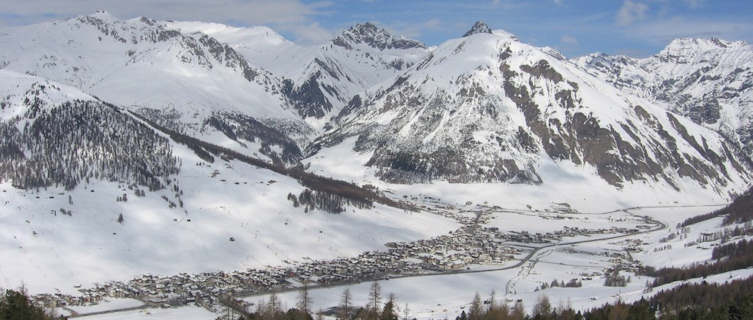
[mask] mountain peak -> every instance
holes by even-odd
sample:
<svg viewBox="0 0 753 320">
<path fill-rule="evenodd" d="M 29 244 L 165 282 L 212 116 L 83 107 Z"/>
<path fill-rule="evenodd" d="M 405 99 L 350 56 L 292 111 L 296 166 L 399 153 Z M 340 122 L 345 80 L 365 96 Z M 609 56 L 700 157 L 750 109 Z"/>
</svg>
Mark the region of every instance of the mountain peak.
<svg viewBox="0 0 753 320">
<path fill-rule="evenodd" d="M 485 23 L 482 21 L 476 21 L 469 31 L 467 31 L 463 36 L 463 37 L 467 37 L 474 34 L 481 33 L 486 33 L 491 34 L 492 32 L 491 28 Z"/>
<path fill-rule="evenodd" d="M 715 38 L 680 38 L 671 41 L 657 56 L 666 61 L 673 61 L 679 63 L 688 63 L 693 60 L 709 54 L 715 55 L 744 48 L 748 45 L 743 41 L 731 41 Z"/>
<path fill-rule="evenodd" d="M 345 30 L 331 42 L 337 45 L 351 50 L 353 45 L 364 44 L 381 50 L 388 49 L 397 49 L 426 48 L 423 44 L 414 40 L 399 38 L 394 37 L 389 31 L 370 22 L 361 24 L 357 24 Z"/>
<path fill-rule="evenodd" d="M 721 49 L 732 49 L 746 46 L 745 41 L 732 41 L 716 38 L 680 38 L 672 40 L 662 51 L 679 51 L 696 50 L 703 51 Z"/>
<path fill-rule="evenodd" d="M 119 20 L 109 12 L 105 10 L 98 10 L 88 16 L 92 17 L 97 18 L 104 21 L 109 22 Z"/>
</svg>

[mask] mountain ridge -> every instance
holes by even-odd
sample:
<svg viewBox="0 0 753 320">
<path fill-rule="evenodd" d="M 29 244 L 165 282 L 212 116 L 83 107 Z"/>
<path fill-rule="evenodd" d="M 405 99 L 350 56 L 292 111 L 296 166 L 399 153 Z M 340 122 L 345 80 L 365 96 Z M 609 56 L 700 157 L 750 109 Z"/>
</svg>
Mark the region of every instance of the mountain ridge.
<svg viewBox="0 0 753 320">
<path fill-rule="evenodd" d="M 158 21 L 143 17 L 123 21 L 103 12 L 35 26 L 26 29 L 95 28 L 96 44 L 106 35 L 112 44 L 105 47 L 126 53 L 125 74 L 110 74 L 102 79 L 117 79 L 104 87 L 93 80 L 97 73 L 55 55 L 39 54 L 39 59 L 2 56 L 6 69 L 52 76 L 68 84 L 91 88 L 106 100 L 123 105 L 154 122 L 180 132 L 200 137 L 249 155 L 261 155 L 274 162 L 292 165 L 354 135 L 359 137 L 354 152 L 375 152 L 364 165 L 377 168 L 381 178 L 395 183 L 439 180 L 533 183 L 545 183 L 535 168 L 542 157 L 594 167 L 598 174 L 617 188 L 629 181 L 650 180 L 677 186 L 677 180 L 687 177 L 718 192 L 748 179 L 749 161 L 739 149 L 746 136 L 726 134 L 723 126 L 704 126 L 723 133 L 723 137 L 697 136 L 697 129 L 690 129 L 679 114 L 704 125 L 692 111 L 667 106 L 661 99 L 628 81 L 623 86 L 620 75 L 597 69 L 598 58 L 635 65 L 633 58 L 595 55 L 567 61 L 557 50 L 529 46 L 504 30 L 493 30 L 479 20 L 461 37 L 430 48 L 416 41 L 395 37 L 385 29 L 369 22 L 348 27 L 324 46 L 300 47 L 266 27 L 237 28 L 214 23 Z M 180 76 L 187 89 L 199 85 L 204 91 L 233 76 L 236 81 L 212 90 L 211 98 L 237 94 L 240 98 L 230 109 L 221 102 L 224 98 L 185 103 L 176 98 L 183 89 L 168 87 L 148 98 L 148 104 L 120 97 L 133 95 L 121 91 L 157 63 L 170 73 L 190 65 L 191 71 Z M 274 61 L 253 50 L 244 40 L 290 52 L 275 59 L 295 56 L 299 71 L 276 73 L 248 61 Z M 689 56 L 687 48 L 745 48 L 745 43 L 720 40 L 677 39 L 656 57 Z M 240 80 L 258 89 L 252 93 L 233 93 Z M 193 82 L 194 74 L 215 77 L 207 82 Z M 64 34 L 75 42 L 88 41 L 80 35 Z M 678 153 L 674 148 L 679 140 L 689 149 Z M 701 117 L 714 117 L 713 112 L 701 111 Z M 159 86 L 168 81 L 152 77 Z M 617 108 L 606 108 L 604 104 L 621 105 Z"/>
</svg>

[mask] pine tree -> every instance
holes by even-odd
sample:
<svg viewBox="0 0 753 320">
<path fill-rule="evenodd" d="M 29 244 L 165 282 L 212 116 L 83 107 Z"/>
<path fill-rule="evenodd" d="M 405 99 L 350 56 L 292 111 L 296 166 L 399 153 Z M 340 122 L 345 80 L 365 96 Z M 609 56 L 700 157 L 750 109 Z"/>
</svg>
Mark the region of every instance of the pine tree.
<svg viewBox="0 0 753 320">
<path fill-rule="evenodd" d="M 551 315 L 552 311 L 552 307 L 548 297 L 546 295 L 542 295 L 539 299 L 537 304 L 534 307 L 532 312 L 535 317 L 543 318 L 547 318 Z"/>
<path fill-rule="evenodd" d="M 394 294 L 390 294 L 387 302 L 384 306 L 380 317 L 380 320 L 398 320 L 398 316 L 395 309 L 395 298 Z"/>
<path fill-rule="evenodd" d="M 524 319 L 525 315 L 525 310 L 522 302 L 521 301 L 517 301 L 513 307 L 510 314 L 510 319 L 519 320 L 520 320 Z"/>
<path fill-rule="evenodd" d="M 34 305 L 26 293 L 25 289 L 21 287 L 20 291 L 10 290 L 5 291 L 4 294 L 0 295 L 0 319 L 6 319 L 13 320 L 17 319 L 30 320 L 45 320 L 52 319 L 52 317 L 46 314 L 44 310 Z"/>
</svg>

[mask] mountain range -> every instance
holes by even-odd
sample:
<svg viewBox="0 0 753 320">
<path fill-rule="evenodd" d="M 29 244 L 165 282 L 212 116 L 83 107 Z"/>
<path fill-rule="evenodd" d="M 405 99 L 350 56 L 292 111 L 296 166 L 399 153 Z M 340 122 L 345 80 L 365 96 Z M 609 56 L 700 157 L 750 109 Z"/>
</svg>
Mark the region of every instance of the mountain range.
<svg viewBox="0 0 753 320">
<path fill-rule="evenodd" d="M 96 246 L 119 248 L 110 254 L 133 258 L 133 263 L 104 273 L 94 281 L 153 271 L 179 272 L 166 266 L 169 261 L 188 261 L 188 253 L 166 251 L 135 258 L 153 242 L 188 243 L 204 251 L 227 245 L 227 237 L 256 250 L 250 255 L 237 247 L 209 254 L 222 265 L 203 262 L 186 269 L 191 271 L 269 263 L 312 256 L 323 258 L 376 248 L 388 240 L 415 239 L 452 230 L 454 222 L 418 214 L 406 219 L 399 214 L 409 205 L 401 201 L 406 185 L 428 193 L 437 184 L 456 190 L 479 185 L 530 190 L 567 189 L 578 183 L 585 190 L 625 195 L 622 202 L 640 201 L 640 195 L 659 192 L 660 196 L 726 200 L 745 191 L 751 183 L 753 140 L 753 48 L 749 44 L 718 39 L 677 39 L 656 55 L 644 59 L 596 54 L 569 59 L 553 48 L 528 45 L 509 33 L 477 22 L 463 36 L 432 46 L 398 36 L 372 23 L 355 24 L 323 44 L 308 46 L 293 43 L 268 27 L 236 27 L 204 22 L 158 21 L 144 17 L 122 20 L 102 11 L 86 16 L 0 30 L 0 186 L 4 187 L 5 214 L 0 217 L 7 247 L 22 247 L 3 258 L 18 259 L 34 255 L 31 270 L 50 270 L 56 262 L 38 257 L 48 249 L 65 243 L 64 256 L 75 258 L 80 243 L 69 235 L 88 231 Z M 369 240 L 361 239 L 357 229 L 340 230 L 320 216 L 292 222 L 300 210 L 289 199 L 314 191 L 306 211 L 358 212 L 337 224 L 385 231 Z M 350 248 L 321 247 L 313 252 L 291 250 L 324 239 L 360 243 Z M 293 229 L 302 234 L 298 241 L 255 242 L 261 232 L 269 239 Z M 65 277 L 88 268 L 85 261 L 66 266 Z M 169 223 L 181 224 L 169 236 L 158 232 Z M 209 226 L 200 232 L 190 222 L 202 221 Z M 41 219 L 39 212 L 53 212 L 56 220 Z M 251 220 L 241 212 L 264 210 Z M 21 275 L 28 266 L 4 272 Z M 92 200 L 86 198 L 95 192 L 106 196 Z M 573 190 L 568 199 L 583 198 Z M 46 203 L 34 202 L 39 196 L 48 198 Z"/>
</svg>

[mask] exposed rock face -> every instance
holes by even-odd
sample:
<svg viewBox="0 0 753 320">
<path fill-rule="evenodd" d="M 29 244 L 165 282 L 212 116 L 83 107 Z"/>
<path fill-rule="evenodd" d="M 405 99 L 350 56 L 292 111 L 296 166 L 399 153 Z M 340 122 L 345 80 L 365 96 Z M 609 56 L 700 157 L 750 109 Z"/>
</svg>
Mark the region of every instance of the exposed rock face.
<svg viewBox="0 0 753 320">
<path fill-rule="evenodd" d="M 749 180 L 750 166 L 737 146 L 715 133 L 656 106 L 639 105 L 640 100 L 611 88 L 549 51 L 519 43 L 515 38 L 502 34 L 487 34 L 449 41 L 436 49 L 422 62 L 369 99 L 358 98 L 339 118 L 341 125 L 316 141 L 308 150 L 313 152 L 344 141 L 346 137 L 357 136 L 355 151 L 372 152 L 372 157 L 364 164 L 377 168 L 377 175 L 386 181 L 402 183 L 426 182 L 438 179 L 453 182 L 476 182 L 547 183 L 546 178 L 537 169 L 545 158 L 578 166 L 591 167 L 605 181 L 619 188 L 629 183 L 644 182 L 667 184 L 679 190 L 687 180 L 717 190 Z"/>
<path fill-rule="evenodd" d="M 485 23 L 481 21 L 478 21 L 474 23 L 474 24 L 463 36 L 463 37 L 467 37 L 472 35 L 475 34 L 482 33 L 486 33 L 491 34 L 492 32 L 491 28 Z"/>
<path fill-rule="evenodd" d="M 302 156 L 301 150 L 295 142 L 286 135 L 276 129 L 269 127 L 253 118 L 239 114 L 215 114 L 205 121 L 205 125 L 221 132 L 231 139 L 241 144 L 259 142 L 261 146 L 258 150 L 261 154 L 265 155 L 271 159 L 276 164 L 287 165 L 296 164 L 301 160 Z"/>
<path fill-rule="evenodd" d="M 332 105 L 324 94 L 322 88 L 327 91 L 334 94 L 334 89 L 318 82 L 322 73 L 317 73 L 303 83 L 299 86 L 295 87 L 293 81 L 286 79 L 283 83 L 282 91 L 293 105 L 300 115 L 304 118 L 310 117 L 321 118 L 332 109 Z"/>
<path fill-rule="evenodd" d="M 733 42 L 713 38 L 711 39 L 676 39 L 657 55 L 643 59 L 595 54 L 580 58 L 574 61 L 591 73 L 631 94 L 638 95 L 665 105 L 667 109 L 686 116 L 697 123 L 719 131 L 734 142 L 742 144 L 748 153 L 753 152 L 753 55 L 753 47 L 743 42 Z"/>
<path fill-rule="evenodd" d="M 372 23 L 368 22 L 363 24 L 357 24 L 349 28 L 336 38 L 332 40 L 332 43 L 345 48 L 352 49 L 354 44 L 364 44 L 381 50 L 392 49 L 426 48 L 423 44 L 417 41 L 408 39 L 396 38 L 390 33 L 384 29 L 379 27 Z"/>
<path fill-rule="evenodd" d="M 354 25 L 323 46 L 302 48 L 273 35 L 253 39 L 279 45 L 271 55 L 211 36 L 193 23 L 171 24 L 146 18 L 123 20 L 98 14 L 27 28 L 60 50 L 48 54 L 45 49 L 17 34 L 0 34 L 0 66 L 17 72 L 35 74 L 103 95 L 103 99 L 126 107 L 154 123 L 184 135 L 205 138 L 239 152 L 261 153 L 277 165 L 294 166 L 303 158 L 356 136 L 354 150 L 371 153 L 363 164 L 375 168 L 380 179 L 404 184 L 418 181 L 548 183 L 545 166 L 576 168 L 618 187 L 641 182 L 667 184 L 681 190 L 688 182 L 721 191 L 749 182 L 750 161 L 741 146 L 753 151 L 753 113 L 748 108 L 753 100 L 753 66 L 735 61 L 753 61 L 749 45 L 718 40 L 677 40 L 656 56 L 648 59 L 594 55 L 569 62 L 557 50 L 524 45 L 516 37 L 478 22 L 462 37 L 428 50 L 421 42 L 399 38 L 371 23 Z M 274 54 L 294 60 L 290 67 L 253 65 L 248 61 L 275 61 Z M 14 158 L 20 155 L 19 147 L 7 145 L 3 149 Z M 45 112 L 30 96 L 29 113 Z M 169 26 L 194 26 L 193 33 Z M 9 104 L 0 100 L 0 110 Z"/>
</svg>

